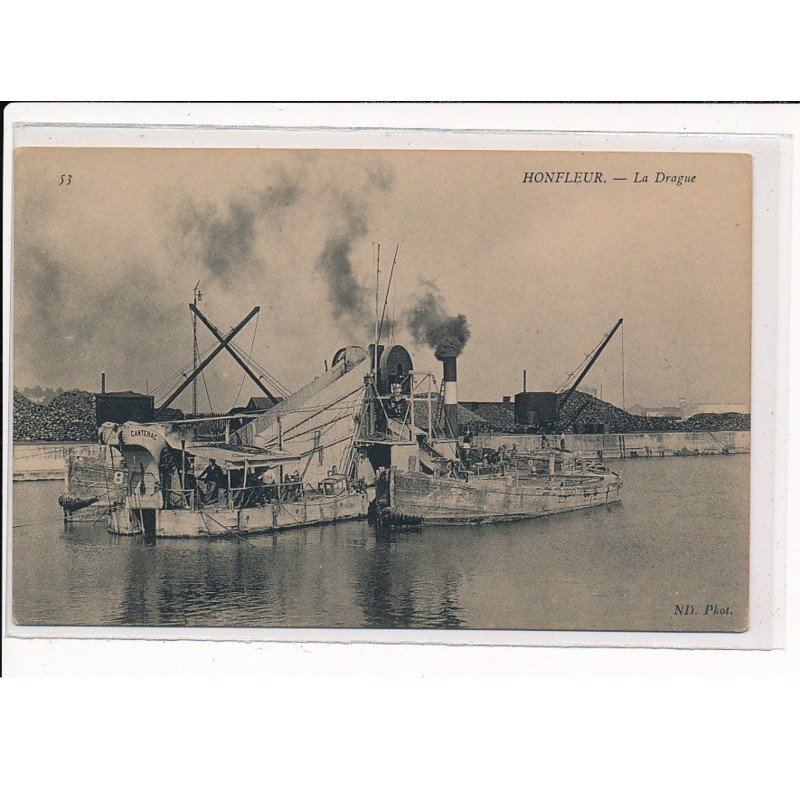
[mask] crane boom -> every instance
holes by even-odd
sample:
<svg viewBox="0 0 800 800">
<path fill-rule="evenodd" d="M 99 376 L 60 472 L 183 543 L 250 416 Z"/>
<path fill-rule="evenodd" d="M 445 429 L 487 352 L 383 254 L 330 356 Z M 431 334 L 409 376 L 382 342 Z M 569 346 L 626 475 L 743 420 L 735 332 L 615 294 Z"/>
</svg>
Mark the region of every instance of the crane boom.
<svg viewBox="0 0 800 800">
<path fill-rule="evenodd" d="M 604 339 L 570 388 L 563 396 L 558 407 L 562 410 L 586 375 L 597 360 L 616 332 L 623 322 L 622 317 L 616 323 L 608 335 Z"/>
<path fill-rule="evenodd" d="M 232 348 L 220 332 L 200 311 L 195 304 L 190 304 L 190 310 L 211 332 L 245 372 L 258 386 L 262 391 L 273 403 L 277 403 L 278 399 Z M 253 312 L 258 312 L 260 308 L 256 307 Z"/>
<path fill-rule="evenodd" d="M 178 397 L 219 353 L 226 348 L 228 344 L 245 326 L 259 310 L 259 306 L 255 306 L 226 336 L 220 338 L 220 343 L 179 385 L 158 408 L 157 411 L 159 412 L 165 409 Z"/>
</svg>

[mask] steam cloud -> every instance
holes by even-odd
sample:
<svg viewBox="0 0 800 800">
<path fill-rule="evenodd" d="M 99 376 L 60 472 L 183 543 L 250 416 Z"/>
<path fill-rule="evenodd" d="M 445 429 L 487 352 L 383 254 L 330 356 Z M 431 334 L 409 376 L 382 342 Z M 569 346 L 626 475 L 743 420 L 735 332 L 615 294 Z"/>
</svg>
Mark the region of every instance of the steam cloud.
<svg viewBox="0 0 800 800">
<path fill-rule="evenodd" d="M 434 349 L 436 358 L 440 360 L 460 355 L 470 337 L 470 328 L 465 314 L 449 315 L 445 310 L 444 297 L 434 281 L 422 280 L 423 289 L 416 299 L 415 303 L 406 314 L 406 324 L 416 344 L 429 346 Z"/>
</svg>

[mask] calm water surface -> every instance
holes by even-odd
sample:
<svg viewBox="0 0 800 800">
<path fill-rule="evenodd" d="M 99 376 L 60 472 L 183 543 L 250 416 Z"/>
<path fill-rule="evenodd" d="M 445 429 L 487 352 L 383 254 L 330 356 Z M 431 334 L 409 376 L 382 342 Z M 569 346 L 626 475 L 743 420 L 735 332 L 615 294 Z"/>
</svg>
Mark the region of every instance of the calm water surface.
<svg viewBox="0 0 800 800">
<path fill-rule="evenodd" d="M 146 545 L 141 538 L 113 537 L 106 532 L 104 520 L 64 527 L 56 499 L 64 486 L 59 482 L 14 483 L 13 578 L 13 615 L 19 625 L 107 625 L 428 628 L 690 630 L 740 630 L 747 626 L 749 455 L 616 461 L 625 481 L 622 504 L 503 525 L 431 529 L 393 534 L 389 541 L 378 539 L 368 523 L 348 523 L 241 540 L 161 540 Z M 675 616 L 675 604 L 694 604 L 699 614 L 688 617 Z M 731 610 L 728 615 L 703 614 L 708 604 Z"/>
</svg>

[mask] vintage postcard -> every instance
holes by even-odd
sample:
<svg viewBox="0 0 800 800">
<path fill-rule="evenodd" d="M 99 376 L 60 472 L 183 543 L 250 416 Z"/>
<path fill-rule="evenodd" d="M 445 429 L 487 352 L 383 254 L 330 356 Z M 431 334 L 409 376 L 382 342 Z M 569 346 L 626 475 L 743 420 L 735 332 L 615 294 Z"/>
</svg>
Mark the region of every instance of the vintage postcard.
<svg viewBox="0 0 800 800">
<path fill-rule="evenodd" d="M 749 150 L 502 148 L 18 146 L 13 152 L 13 517 L 10 535 L 11 620 L 18 631 L 46 627 L 289 629 L 746 633 L 751 625 L 751 350 L 754 166 Z"/>
</svg>

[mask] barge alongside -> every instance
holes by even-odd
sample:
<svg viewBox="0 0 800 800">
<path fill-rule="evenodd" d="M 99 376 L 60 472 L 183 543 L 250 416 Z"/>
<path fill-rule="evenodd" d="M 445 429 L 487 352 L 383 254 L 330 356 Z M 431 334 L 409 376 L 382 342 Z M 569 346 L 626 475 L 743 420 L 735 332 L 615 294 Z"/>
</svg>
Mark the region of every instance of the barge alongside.
<svg viewBox="0 0 800 800">
<path fill-rule="evenodd" d="M 378 480 L 377 501 L 381 510 L 381 523 L 393 527 L 414 527 L 424 525 L 465 525 L 533 518 L 619 502 L 622 483 L 618 475 L 597 465 L 587 469 L 545 477 L 514 470 L 505 474 L 483 475 L 466 472 L 462 477 L 441 477 L 391 468 Z"/>
<path fill-rule="evenodd" d="M 424 525 L 468 525 L 533 518 L 619 502 L 622 480 L 597 459 L 579 458 L 565 449 L 544 447 L 531 452 L 473 447 L 471 432 L 462 437 L 458 415 L 456 357 L 447 353 L 439 358 L 444 362 L 444 377 L 436 419 L 430 419 L 432 406 L 429 386 L 435 385 L 433 376 L 414 373 L 407 351 L 396 346 L 389 352 L 395 362 L 407 361 L 405 376 L 390 385 L 387 400 L 397 399 L 393 405 L 378 397 L 384 418 L 378 418 L 369 435 L 357 440 L 360 451 L 376 471 L 376 522 L 385 527 L 416 527 Z M 417 381 L 421 376 L 421 387 L 428 383 L 428 397 L 419 397 Z"/>
</svg>

